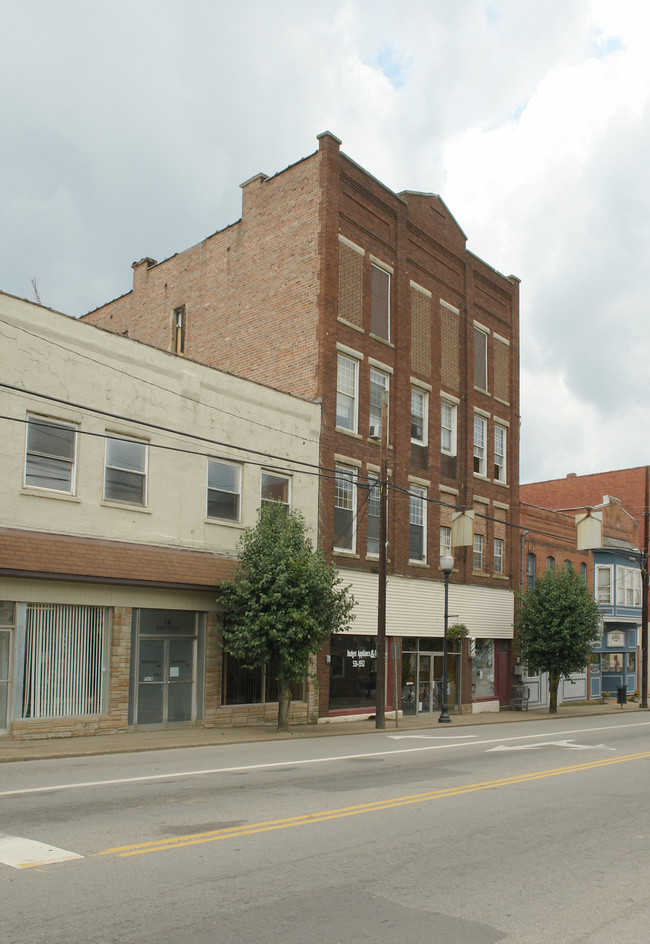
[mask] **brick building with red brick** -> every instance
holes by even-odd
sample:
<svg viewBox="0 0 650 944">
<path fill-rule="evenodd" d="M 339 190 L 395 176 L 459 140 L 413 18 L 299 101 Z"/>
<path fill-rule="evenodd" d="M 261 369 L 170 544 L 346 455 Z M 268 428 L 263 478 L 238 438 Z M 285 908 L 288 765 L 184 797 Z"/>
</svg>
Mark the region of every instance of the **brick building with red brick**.
<svg viewBox="0 0 650 944">
<path fill-rule="evenodd" d="M 466 237 L 441 198 L 432 193 L 393 192 L 342 152 L 336 136 L 324 132 L 316 152 L 271 177 L 259 173 L 242 185 L 242 219 L 160 263 L 148 257 L 133 265 L 133 289 L 84 317 L 96 325 L 322 404 L 319 542 L 352 587 L 358 603 L 354 625 L 319 657 L 320 717 L 374 711 L 377 631 L 378 505 L 382 401 L 387 399 L 388 533 L 387 635 L 398 643 L 389 659 L 386 689 L 391 709 L 394 693 L 414 711 L 434 711 L 441 664 L 444 598 L 439 549 L 451 547 L 452 517 L 457 510 L 474 512 L 473 546 L 453 548 L 455 562 L 449 589 L 449 612 L 468 627 L 473 644 L 451 659 L 450 701 L 459 710 L 497 709 L 510 701 L 513 589 L 519 582 L 519 279 L 503 275 L 467 250 Z"/>
</svg>

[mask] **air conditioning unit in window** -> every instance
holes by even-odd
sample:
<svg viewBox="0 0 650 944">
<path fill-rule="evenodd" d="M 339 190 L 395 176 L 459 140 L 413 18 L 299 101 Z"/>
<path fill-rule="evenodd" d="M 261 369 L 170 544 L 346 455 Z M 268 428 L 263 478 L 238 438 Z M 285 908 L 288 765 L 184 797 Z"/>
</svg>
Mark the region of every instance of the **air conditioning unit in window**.
<svg viewBox="0 0 650 944">
<path fill-rule="evenodd" d="M 371 424 L 369 430 L 369 438 L 374 439 L 381 439 L 381 424 Z"/>
</svg>

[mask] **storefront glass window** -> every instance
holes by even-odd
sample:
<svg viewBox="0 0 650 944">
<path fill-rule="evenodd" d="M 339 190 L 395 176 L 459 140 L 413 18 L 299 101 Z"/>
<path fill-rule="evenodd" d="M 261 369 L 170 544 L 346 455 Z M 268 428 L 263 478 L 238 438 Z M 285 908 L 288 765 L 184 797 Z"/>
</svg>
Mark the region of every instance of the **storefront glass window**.
<svg viewBox="0 0 650 944">
<path fill-rule="evenodd" d="M 330 651 L 331 658 L 330 669 L 330 709 L 376 707 L 376 698 L 377 642 L 376 637 L 370 636 L 336 635 L 331 638 Z"/>
<path fill-rule="evenodd" d="M 472 661 L 472 698 L 480 698 L 494 696 L 495 692 L 494 679 L 494 644 L 492 640 L 476 639 L 475 657 Z"/>
</svg>

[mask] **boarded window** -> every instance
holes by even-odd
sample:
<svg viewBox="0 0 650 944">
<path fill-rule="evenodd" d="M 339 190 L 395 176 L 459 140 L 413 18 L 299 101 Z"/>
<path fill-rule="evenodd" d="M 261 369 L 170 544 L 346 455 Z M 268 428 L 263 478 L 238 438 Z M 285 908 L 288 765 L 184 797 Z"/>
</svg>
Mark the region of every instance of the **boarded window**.
<svg viewBox="0 0 650 944">
<path fill-rule="evenodd" d="M 382 339 L 390 340 L 390 273 L 372 264 L 371 269 L 371 333 Z"/>
<path fill-rule="evenodd" d="M 494 355 L 494 396 L 498 398 L 506 403 L 510 403 L 509 362 L 509 345 L 495 337 L 493 349 Z"/>
<path fill-rule="evenodd" d="M 459 317 L 458 313 L 449 309 L 445 306 L 441 306 L 441 383 L 450 390 L 458 390 L 460 381 L 459 360 Z"/>
<path fill-rule="evenodd" d="M 362 328 L 362 292 L 363 270 L 363 255 L 344 243 L 339 243 L 339 306 L 338 313 L 341 318 L 358 327 Z"/>
<path fill-rule="evenodd" d="M 412 288 L 411 293 L 411 363 L 413 371 L 428 377 L 431 371 L 431 299 L 422 292 Z"/>
</svg>

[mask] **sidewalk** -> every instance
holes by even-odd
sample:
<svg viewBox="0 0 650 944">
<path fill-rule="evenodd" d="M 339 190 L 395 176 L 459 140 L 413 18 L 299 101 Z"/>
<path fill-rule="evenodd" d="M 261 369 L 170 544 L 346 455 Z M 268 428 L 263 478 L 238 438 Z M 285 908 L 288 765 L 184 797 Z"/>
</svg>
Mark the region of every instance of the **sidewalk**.
<svg viewBox="0 0 650 944">
<path fill-rule="evenodd" d="M 121 753 L 273 741 L 302 738 L 324 737 L 338 735 L 411 733 L 415 731 L 437 727 L 437 715 L 425 717 L 421 716 L 400 718 L 397 727 L 394 719 L 387 719 L 385 730 L 376 729 L 374 720 L 329 722 L 316 725 L 299 725 L 292 727 L 289 733 L 278 733 L 273 725 L 220 728 L 185 727 L 165 730 L 130 732 L 118 734 L 31 740 L 26 741 L 0 737 L 0 763 Z M 439 730 L 447 732 L 459 727 L 478 726 L 555 718 L 577 718 L 587 716 L 614 715 L 642 710 L 638 704 L 629 703 L 625 705 L 592 703 L 560 705 L 556 715 L 550 716 L 546 708 L 523 711 L 508 710 L 475 714 L 451 714 L 451 724 L 440 726 Z"/>
</svg>

